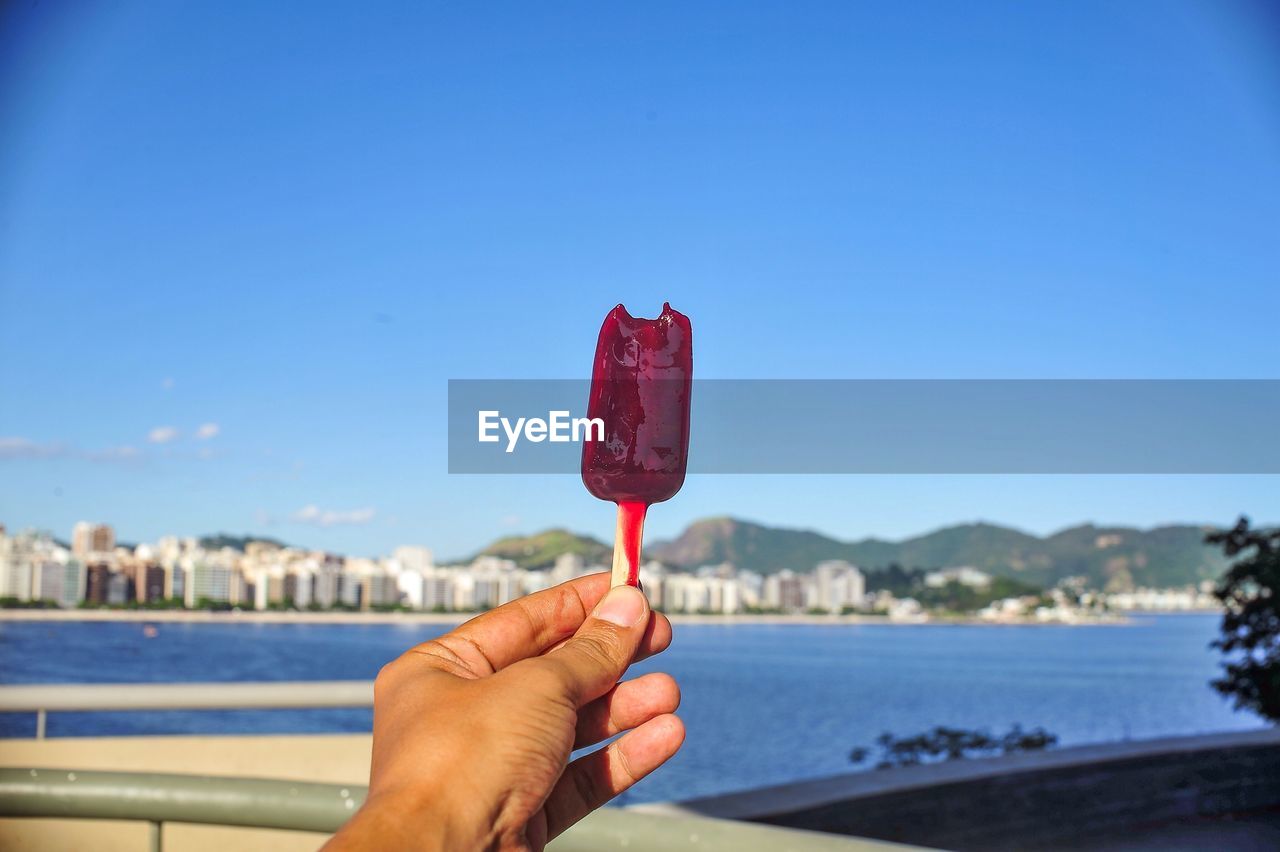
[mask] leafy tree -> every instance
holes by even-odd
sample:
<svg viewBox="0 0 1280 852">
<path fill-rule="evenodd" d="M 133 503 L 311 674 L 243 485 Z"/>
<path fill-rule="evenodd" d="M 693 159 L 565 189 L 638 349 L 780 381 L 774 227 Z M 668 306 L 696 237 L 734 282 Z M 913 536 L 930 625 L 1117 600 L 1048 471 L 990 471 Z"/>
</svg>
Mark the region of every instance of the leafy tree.
<svg viewBox="0 0 1280 852">
<path fill-rule="evenodd" d="M 876 768 L 881 769 L 941 762 L 968 758 L 1044 750 L 1057 744 L 1058 737 L 1042 728 L 1026 731 L 1016 723 L 1003 735 L 993 736 L 984 730 L 972 730 L 937 726 L 927 732 L 907 737 L 896 737 L 887 731 L 875 740 L 881 754 Z M 860 747 L 851 751 L 850 758 L 853 763 L 865 763 L 871 756 L 870 748 Z"/>
<path fill-rule="evenodd" d="M 1206 535 L 1206 543 L 1221 545 L 1228 558 L 1240 557 L 1223 576 L 1215 590 L 1215 595 L 1224 605 L 1220 637 L 1211 644 L 1223 653 L 1223 677 L 1212 681 L 1213 688 L 1232 698 L 1237 708 L 1250 710 L 1272 721 L 1280 721 L 1280 529 L 1252 529 L 1247 517 L 1241 517 L 1233 528 Z"/>
</svg>

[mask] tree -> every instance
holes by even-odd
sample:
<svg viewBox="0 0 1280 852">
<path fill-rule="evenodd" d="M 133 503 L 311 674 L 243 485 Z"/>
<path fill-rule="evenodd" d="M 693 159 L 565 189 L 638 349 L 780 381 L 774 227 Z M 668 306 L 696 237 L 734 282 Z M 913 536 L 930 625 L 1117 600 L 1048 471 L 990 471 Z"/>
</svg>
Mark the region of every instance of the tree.
<svg viewBox="0 0 1280 852">
<path fill-rule="evenodd" d="M 1215 595 L 1224 605 L 1220 637 L 1211 644 L 1223 653 L 1223 676 L 1211 683 L 1216 690 L 1232 698 L 1237 708 L 1250 710 L 1272 721 L 1280 721 L 1280 529 L 1251 529 L 1249 519 L 1242 516 L 1232 529 L 1206 535 L 1206 543 L 1220 545 L 1228 558 L 1240 557 L 1223 576 L 1215 590 Z"/>
<path fill-rule="evenodd" d="M 875 768 L 883 769 L 987 756 L 1045 750 L 1057 744 L 1058 736 L 1039 727 L 1027 731 L 1016 723 L 1003 735 L 993 736 L 984 730 L 972 730 L 937 726 L 927 732 L 907 737 L 896 737 L 887 731 L 875 740 L 881 754 Z M 850 761 L 860 764 L 866 762 L 871 758 L 870 748 L 861 747 L 851 750 Z"/>
</svg>

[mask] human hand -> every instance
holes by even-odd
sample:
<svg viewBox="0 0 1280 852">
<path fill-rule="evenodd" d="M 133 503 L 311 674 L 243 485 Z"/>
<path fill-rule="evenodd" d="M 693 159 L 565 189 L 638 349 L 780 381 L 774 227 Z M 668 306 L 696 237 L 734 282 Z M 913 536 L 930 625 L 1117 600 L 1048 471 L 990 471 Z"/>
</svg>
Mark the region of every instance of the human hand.
<svg viewBox="0 0 1280 852">
<path fill-rule="evenodd" d="M 373 748 L 369 794 L 365 804 L 325 848 L 329 850 L 406 849 L 472 849 L 539 850 L 550 840 L 671 758 L 684 740 L 684 726 L 672 713 L 679 704 L 679 688 L 670 676 L 656 672 L 618 684 L 629 663 L 663 651 L 671 642 L 671 625 L 664 615 L 652 613 L 643 594 L 631 587 L 608 588 L 609 574 L 595 574 L 522 598 L 469 621 L 453 631 L 415 647 L 382 669 L 375 683 Z M 592 745 L 625 731 L 624 735 L 606 747 L 567 763 L 572 750 Z"/>
</svg>

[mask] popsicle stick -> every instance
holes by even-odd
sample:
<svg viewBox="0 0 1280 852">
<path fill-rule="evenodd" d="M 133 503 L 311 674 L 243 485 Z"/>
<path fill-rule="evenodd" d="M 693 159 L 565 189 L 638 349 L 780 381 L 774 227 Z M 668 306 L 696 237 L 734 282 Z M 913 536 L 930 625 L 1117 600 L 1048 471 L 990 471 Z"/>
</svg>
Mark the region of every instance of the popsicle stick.
<svg viewBox="0 0 1280 852">
<path fill-rule="evenodd" d="M 640 502 L 618 502 L 618 510 L 611 579 L 611 587 L 623 585 L 639 586 L 639 570 L 642 544 L 643 526 L 647 510 L 647 504 Z"/>
</svg>

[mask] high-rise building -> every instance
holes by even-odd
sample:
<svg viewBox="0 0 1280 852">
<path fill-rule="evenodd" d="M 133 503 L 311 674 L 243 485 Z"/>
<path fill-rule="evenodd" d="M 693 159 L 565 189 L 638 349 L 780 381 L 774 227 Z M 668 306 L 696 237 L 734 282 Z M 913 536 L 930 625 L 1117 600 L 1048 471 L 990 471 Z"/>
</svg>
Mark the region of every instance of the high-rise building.
<svg viewBox="0 0 1280 852">
<path fill-rule="evenodd" d="M 433 554 L 429 548 L 414 546 L 402 546 L 395 549 L 393 553 L 393 559 L 399 564 L 402 571 L 412 571 L 423 575 L 434 567 Z"/>
<path fill-rule="evenodd" d="M 317 570 L 309 564 L 303 564 L 294 575 L 295 580 L 292 588 L 286 587 L 286 596 L 293 601 L 293 606 L 298 609 L 306 609 L 321 606 L 316 596 L 319 579 Z"/>
<path fill-rule="evenodd" d="M 34 564 L 30 559 L 22 558 L 10 558 L 0 562 L 0 597 L 16 599 L 20 601 L 27 601 L 32 600 Z"/>
<path fill-rule="evenodd" d="M 189 585 L 188 581 L 189 575 L 187 567 L 181 564 L 173 564 L 169 570 L 168 583 L 168 597 L 172 599 L 183 600 L 186 606 L 186 589 Z"/>
<path fill-rule="evenodd" d="M 448 608 L 458 611 L 472 611 L 476 609 L 475 578 L 469 573 L 465 571 L 458 571 L 453 574 L 451 586 L 452 601 Z"/>
<path fill-rule="evenodd" d="M 663 610 L 670 607 L 666 586 L 667 577 L 664 566 L 660 563 L 653 561 L 641 565 L 639 571 L 639 580 L 650 603 L 654 609 Z"/>
<path fill-rule="evenodd" d="M 70 559 L 64 562 L 48 560 L 40 565 L 38 592 L 38 599 L 54 603 L 61 607 L 74 607 L 84 600 L 86 574 L 84 564 L 78 560 Z"/>
<path fill-rule="evenodd" d="M 323 609 L 332 608 L 341 598 L 341 563 L 335 560 L 326 559 L 318 568 L 314 575 L 312 590 L 312 602 Z"/>
<path fill-rule="evenodd" d="M 98 524 L 81 521 L 74 525 L 72 539 L 72 551 L 75 555 L 84 556 L 111 552 L 115 546 L 115 536 L 113 528 L 106 524 Z"/>
<path fill-rule="evenodd" d="M 765 579 L 763 598 L 767 606 L 789 612 L 803 611 L 807 605 L 807 593 L 805 580 L 788 569 L 785 569 Z"/>
<path fill-rule="evenodd" d="M 123 606 L 130 600 L 134 598 L 133 582 L 128 575 L 123 572 L 111 572 L 108 579 L 106 603 L 111 606 Z"/>
<path fill-rule="evenodd" d="M 185 605 L 189 608 L 194 608 L 204 603 L 238 603 L 237 599 L 233 598 L 233 574 L 237 573 L 231 567 L 201 561 L 196 563 L 188 575 L 189 582 L 184 590 Z"/>
<path fill-rule="evenodd" d="M 92 604 L 106 604 L 108 600 L 109 585 L 112 573 L 109 565 L 103 562 L 96 562 L 88 566 L 87 571 L 85 601 Z"/>
<path fill-rule="evenodd" d="M 406 605 L 414 609 L 423 609 L 425 573 L 414 570 L 403 569 L 392 577 L 396 584 L 398 592 Z"/>
<path fill-rule="evenodd" d="M 863 605 L 865 597 L 865 578 L 857 568 L 844 560 L 830 560 L 819 563 L 814 570 L 814 599 L 810 605 L 836 614 L 847 608 L 859 607 Z"/>
<path fill-rule="evenodd" d="M 12 537 L 0 536 L 0 597 L 16 598 L 21 601 L 28 601 L 39 596 L 40 572 L 44 562 L 57 559 L 60 553 L 66 555 L 46 534 L 28 531 Z"/>
<path fill-rule="evenodd" d="M 561 584 L 584 574 L 587 570 L 585 561 L 581 555 L 574 553 L 563 553 L 557 557 L 550 575 L 550 585 L 557 585 Z"/>
<path fill-rule="evenodd" d="M 522 586 L 522 590 L 525 595 L 532 594 L 546 589 L 550 587 L 550 571 L 542 570 L 530 570 L 524 572 Z"/>
<path fill-rule="evenodd" d="M 350 608 L 361 608 L 366 600 L 363 585 L 363 577 L 345 570 L 341 570 L 337 573 L 338 585 L 338 601 L 344 606 Z"/>
<path fill-rule="evenodd" d="M 395 606 L 401 602 L 401 593 L 395 576 L 383 573 L 372 573 L 363 578 L 362 601 L 363 608 L 367 609 L 376 607 Z"/>
<path fill-rule="evenodd" d="M 287 606 L 305 606 L 305 602 L 299 603 L 299 596 L 300 579 L 299 575 L 293 572 L 289 572 L 284 575 L 282 584 L 281 603 Z"/>
<path fill-rule="evenodd" d="M 145 603 L 163 601 L 166 595 L 166 573 L 163 567 L 157 563 L 146 563 L 138 567 L 135 576 L 138 585 L 137 592 L 139 601 Z"/>
<path fill-rule="evenodd" d="M 454 583 L 452 574 L 447 571 L 436 569 L 423 576 L 423 587 L 422 608 L 429 611 L 434 610 L 448 610 L 454 608 Z"/>
</svg>

